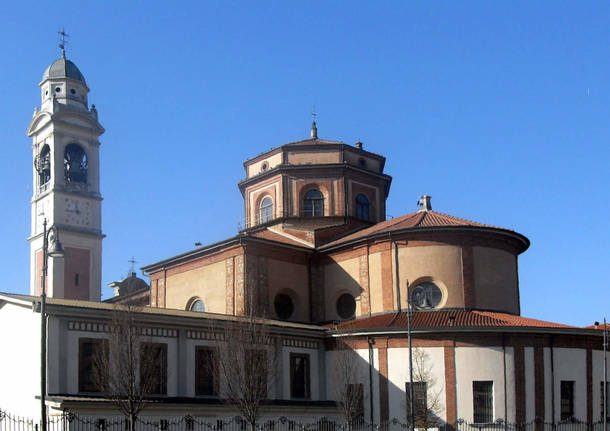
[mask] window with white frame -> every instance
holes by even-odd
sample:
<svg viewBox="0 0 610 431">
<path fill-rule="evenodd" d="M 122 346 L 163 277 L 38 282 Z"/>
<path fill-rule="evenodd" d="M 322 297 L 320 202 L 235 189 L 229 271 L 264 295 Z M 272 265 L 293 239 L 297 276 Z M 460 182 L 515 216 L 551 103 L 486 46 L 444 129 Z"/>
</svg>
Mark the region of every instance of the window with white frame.
<svg viewBox="0 0 610 431">
<path fill-rule="evenodd" d="M 572 419 L 574 416 L 574 381 L 560 381 L 560 418 L 562 421 Z"/>
<path fill-rule="evenodd" d="M 259 217 L 260 223 L 265 223 L 271 221 L 273 218 L 273 205 L 272 201 L 270 197 L 266 197 L 261 201 Z"/>
</svg>

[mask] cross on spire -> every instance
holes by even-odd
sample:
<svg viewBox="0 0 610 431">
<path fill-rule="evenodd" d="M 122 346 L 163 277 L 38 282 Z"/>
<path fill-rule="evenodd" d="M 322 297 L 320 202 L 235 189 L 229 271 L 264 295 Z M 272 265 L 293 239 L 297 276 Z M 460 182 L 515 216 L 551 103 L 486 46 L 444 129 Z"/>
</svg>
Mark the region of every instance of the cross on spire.
<svg viewBox="0 0 610 431">
<path fill-rule="evenodd" d="M 130 263 L 130 268 L 129 272 L 130 274 L 135 272 L 135 263 L 137 263 L 133 256 L 132 256 L 130 260 L 127 261 Z"/>
<path fill-rule="evenodd" d="M 62 28 L 61 31 L 58 31 L 59 37 L 59 47 L 62 51 L 62 57 L 65 57 L 65 48 L 67 44 L 67 39 L 70 35 L 65 32 L 64 28 Z"/>
<path fill-rule="evenodd" d="M 317 139 L 317 131 L 316 118 L 315 105 L 312 112 L 312 119 L 313 119 L 311 128 L 310 133 L 311 140 L 312 139 Z"/>
</svg>

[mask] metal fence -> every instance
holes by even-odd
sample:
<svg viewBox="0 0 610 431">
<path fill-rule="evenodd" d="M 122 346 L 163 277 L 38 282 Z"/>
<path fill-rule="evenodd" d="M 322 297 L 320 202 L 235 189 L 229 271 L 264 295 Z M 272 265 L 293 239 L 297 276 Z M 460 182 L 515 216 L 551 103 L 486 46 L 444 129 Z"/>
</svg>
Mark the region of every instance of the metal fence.
<svg viewBox="0 0 610 431">
<path fill-rule="evenodd" d="M 342 419 L 327 417 L 316 418 L 294 417 L 278 417 L 274 418 L 264 417 L 256 425 L 256 431 L 411 431 L 411 425 L 395 419 L 379 424 L 360 422 L 348 426 Z M 488 424 L 468 423 L 462 419 L 453 424 L 444 423 L 426 427 L 415 426 L 413 431 L 605 431 L 603 422 L 593 423 L 574 421 L 547 423 L 540 421 L 518 424 L 505 423 L 501 420 Z M 247 422 L 238 416 L 219 419 L 186 415 L 179 417 L 143 417 L 137 421 L 135 431 L 249 431 L 250 427 Z M 48 431 L 129 431 L 129 421 L 120 416 L 102 417 L 80 416 L 72 413 L 65 413 L 59 416 L 49 416 L 47 425 Z M 40 423 L 32 419 L 13 415 L 0 409 L 0 431 L 40 431 Z"/>
</svg>

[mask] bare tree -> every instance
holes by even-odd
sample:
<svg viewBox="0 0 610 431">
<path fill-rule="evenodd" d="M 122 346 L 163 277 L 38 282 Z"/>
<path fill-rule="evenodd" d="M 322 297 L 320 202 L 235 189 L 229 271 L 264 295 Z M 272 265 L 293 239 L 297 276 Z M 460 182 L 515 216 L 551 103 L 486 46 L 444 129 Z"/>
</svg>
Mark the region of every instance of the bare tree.
<svg viewBox="0 0 610 431">
<path fill-rule="evenodd" d="M 359 355 L 345 343 L 341 343 L 333 356 L 334 368 L 333 366 L 335 399 L 347 424 L 349 431 L 356 424 L 363 421 L 364 415 L 364 395 L 363 386 L 359 381 L 359 364 L 361 360 Z"/>
<path fill-rule="evenodd" d="M 253 431 L 260 416 L 261 407 L 268 399 L 268 392 L 276 380 L 277 356 L 276 339 L 270 335 L 269 327 L 260 319 L 249 316 L 242 319 L 231 321 L 225 321 L 222 327 L 218 330 L 219 336 L 215 346 L 217 361 L 209 365 L 209 372 L 214 373 L 216 369 L 220 379 L 220 397 L 228 404 L 234 406 Z"/>
<path fill-rule="evenodd" d="M 442 408 L 441 399 L 441 389 L 437 389 L 437 382 L 429 356 L 424 350 L 417 348 L 413 350 L 413 378 L 414 390 L 413 411 L 414 423 L 417 427 L 426 429 L 432 427 L 437 426 L 439 422 L 439 414 Z M 410 420 L 410 412 L 409 392 L 407 387 L 406 395 L 407 393 L 407 419 Z"/>
<path fill-rule="evenodd" d="M 164 378 L 160 375 L 166 372 L 163 353 L 152 344 L 144 341 L 142 335 L 142 329 L 137 320 L 138 307 L 128 305 L 119 307 L 114 311 L 109 329 L 107 347 L 98 351 L 94 358 L 92 380 L 95 385 L 116 407 L 126 418 L 129 422 L 129 429 L 134 431 L 136 422 L 141 412 L 146 406 L 149 394 L 158 392 L 159 385 L 165 385 Z"/>
</svg>

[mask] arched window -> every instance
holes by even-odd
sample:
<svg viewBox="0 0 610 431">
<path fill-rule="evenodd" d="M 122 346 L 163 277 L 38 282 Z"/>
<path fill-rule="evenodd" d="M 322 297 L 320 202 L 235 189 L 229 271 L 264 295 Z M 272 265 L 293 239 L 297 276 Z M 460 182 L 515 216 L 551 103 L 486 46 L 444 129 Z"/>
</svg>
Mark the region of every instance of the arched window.
<svg viewBox="0 0 610 431">
<path fill-rule="evenodd" d="M 190 307 L 190 311 L 199 312 L 205 312 L 205 306 L 203 301 L 199 299 L 197 299 L 193 301 Z"/>
<path fill-rule="evenodd" d="M 356 198 L 356 208 L 357 218 L 361 220 L 368 221 L 370 220 L 369 215 L 369 205 L 370 207 L 369 200 L 363 194 L 359 194 Z"/>
<path fill-rule="evenodd" d="M 51 172 L 50 161 L 50 150 L 48 145 L 44 145 L 44 146 L 38 157 L 36 159 L 36 163 L 35 167 L 38 172 L 39 176 L 39 186 L 43 186 L 50 181 Z"/>
<path fill-rule="evenodd" d="M 64 176 L 67 183 L 71 182 L 76 183 L 87 183 L 87 175 L 88 165 L 86 153 L 78 144 L 70 144 L 66 146 L 64 154 Z"/>
<path fill-rule="evenodd" d="M 309 217 L 324 216 L 324 197 L 322 193 L 316 189 L 312 189 L 307 192 L 304 197 L 304 216 Z"/>
<path fill-rule="evenodd" d="M 265 197 L 262 201 L 260 207 L 260 216 L 259 214 L 260 223 L 265 223 L 272 220 L 273 218 L 273 205 L 272 201 L 270 197 Z"/>
</svg>

